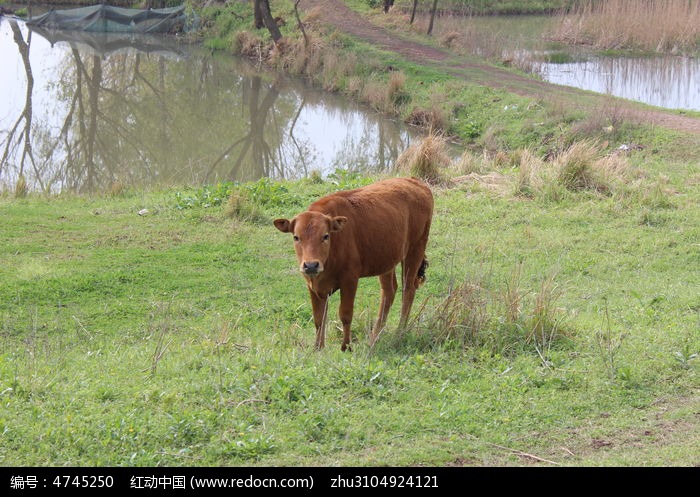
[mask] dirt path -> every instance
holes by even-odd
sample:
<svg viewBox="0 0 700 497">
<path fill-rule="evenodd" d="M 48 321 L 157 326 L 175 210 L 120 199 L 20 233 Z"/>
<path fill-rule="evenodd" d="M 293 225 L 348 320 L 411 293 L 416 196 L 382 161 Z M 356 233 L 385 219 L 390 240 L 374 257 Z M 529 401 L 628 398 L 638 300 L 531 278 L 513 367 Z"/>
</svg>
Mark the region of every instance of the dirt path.
<svg viewBox="0 0 700 497">
<path fill-rule="evenodd" d="M 382 49 L 394 52 L 413 62 L 437 67 L 456 77 L 465 77 L 465 71 L 469 70 L 469 78 L 472 82 L 537 99 L 550 98 L 554 95 L 584 95 L 583 91 L 574 88 L 555 85 L 479 62 L 467 57 L 458 57 L 446 50 L 439 49 L 401 38 L 400 36 L 373 24 L 363 17 L 350 9 L 341 0 L 301 0 L 299 6 L 304 12 L 308 12 L 315 7 L 319 7 L 318 12 L 323 22 L 336 27 L 340 31 L 374 44 Z M 619 100 L 620 112 L 629 120 L 651 124 L 679 131 L 700 135 L 700 119 L 676 114 L 670 111 L 650 109 L 641 109 L 633 103 Z M 601 95 L 601 100 L 606 97 Z"/>
</svg>

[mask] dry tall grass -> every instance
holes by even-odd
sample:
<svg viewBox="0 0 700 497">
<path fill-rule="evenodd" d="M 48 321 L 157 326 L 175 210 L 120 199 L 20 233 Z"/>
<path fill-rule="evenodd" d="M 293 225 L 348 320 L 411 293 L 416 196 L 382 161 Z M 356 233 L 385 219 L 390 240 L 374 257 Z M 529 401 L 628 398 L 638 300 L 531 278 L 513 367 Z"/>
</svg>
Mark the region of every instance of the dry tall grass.
<svg viewBox="0 0 700 497">
<path fill-rule="evenodd" d="M 465 149 L 455 163 L 454 166 L 455 173 L 459 175 L 468 175 L 474 173 L 480 174 L 486 170 L 484 166 L 486 162 L 483 153 L 479 156 L 475 155 L 470 149 Z"/>
<path fill-rule="evenodd" d="M 523 150 L 520 155 L 519 173 L 515 188 L 516 195 L 531 197 L 544 190 L 544 185 L 548 182 L 547 175 L 551 175 L 551 169 L 548 169 L 546 163 L 535 155 L 529 150 Z"/>
<path fill-rule="evenodd" d="M 367 63 L 360 60 L 357 54 L 344 49 L 343 41 L 335 35 L 323 34 L 324 26 L 318 22 L 318 9 L 314 8 L 302 20 L 305 27 L 303 37 L 292 37 L 286 38 L 266 52 L 260 48 L 261 38 L 249 39 L 246 32 L 235 40 L 235 47 L 241 54 L 254 58 L 264 58 L 267 63 L 292 74 L 307 78 L 321 86 L 324 90 L 334 92 L 344 91 L 351 97 L 367 104 L 379 112 L 396 115 L 400 114 L 402 105 L 410 101 L 410 95 L 405 91 L 406 77 L 401 71 L 389 70 L 382 65 L 359 69 Z M 357 73 L 365 73 L 367 68 L 370 76 L 358 77 Z"/>
<path fill-rule="evenodd" d="M 519 173 L 515 188 L 515 195 L 530 197 L 541 195 L 558 198 L 556 191 L 559 187 L 572 192 L 588 191 L 610 196 L 630 180 L 630 168 L 628 158 L 621 153 L 605 153 L 600 145 L 590 140 L 580 140 L 551 159 L 546 161 L 537 157 L 528 151 L 521 151 L 519 162 Z"/>
<path fill-rule="evenodd" d="M 484 332 L 490 319 L 488 306 L 490 301 L 489 292 L 479 283 L 467 281 L 453 289 L 436 308 L 430 329 L 435 333 L 435 340 L 439 343 L 455 340 L 463 346 L 468 346 L 476 344 L 480 333 Z"/>
<path fill-rule="evenodd" d="M 224 215 L 228 218 L 248 221 L 253 222 L 267 222 L 268 220 L 263 214 L 258 204 L 254 202 L 247 196 L 235 190 L 229 197 L 224 210 Z"/>
<path fill-rule="evenodd" d="M 540 289 L 534 296 L 533 312 L 530 317 L 530 321 L 528 329 L 527 342 L 533 340 L 540 355 L 544 359 L 545 353 L 549 348 L 555 339 L 568 336 L 559 324 L 563 314 L 555 304 L 562 295 L 562 291 L 557 284 L 555 280 L 555 274 L 551 274 L 544 277 L 540 285 Z"/>
<path fill-rule="evenodd" d="M 395 169 L 421 178 L 432 184 L 437 184 L 442 183 L 445 179 L 445 172 L 452 164 L 452 160 L 448 152 L 447 142 L 443 135 L 431 132 L 421 140 L 413 143 L 405 150 L 398 157 L 395 164 Z"/>
<path fill-rule="evenodd" d="M 360 100 L 365 102 L 379 112 L 391 114 L 398 114 L 402 104 L 410 98 L 403 88 L 407 77 L 401 72 L 391 72 L 388 82 L 381 79 L 371 79 L 363 81 L 359 94 Z M 428 128 L 426 125 L 422 128 Z"/>
<path fill-rule="evenodd" d="M 405 100 L 409 98 L 405 90 L 406 76 L 402 71 L 392 71 L 390 74 L 387 90 L 387 101 L 391 103 L 394 106 L 398 106 Z"/>
<path fill-rule="evenodd" d="M 562 15 L 560 22 L 552 34 L 552 38 L 566 43 L 590 45 L 602 49 L 637 49 L 662 52 L 696 51 L 700 42 L 700 0 L 608 0 L 604 1 L 580 0 L 570 12 Z"/>
<path fill-rule="evenodd" d="M 506 322 L 511 324 L 516 323 L 521 317 L 523 300 L 525 296 L 521 287 L 521 281 L 523 264 L 520 260 L 515 266 L 510 278 L 502 292 L 501 296 L 505 311 L 505 316 Z"/>
<path fill-rule="evenodd" d="M 660 52 L 696 52 L 700 46 L 700 0 L 579 0 L 569 12 L 563 12 L 546 38 L 573 45 L 586 45 L 602 49 L 635 49 Z M 504 50 L 503 33 L 497 32 L 489 33 L 476 29 L 468 15 L 447 14 L 441 16 L 433 32 L 436 39 L 444 46 L 457 53 L 470 53 L 528 71 L 532 71 L 532 60 L 519 49 L 522 41 L 517 41 L 514 47 Z M 415 22 L 408 28 L 420 33 L 425 33 L 429 16 L 424 13 L 418 15 Z"/>
<path fill-rule="evenodd" d="M 25 176 L 22 174 L 20 174 L 16 182 L 15 187 L 15 191 L 14 193 L 16 198 L 23 198 L 27 196 L 29 189 Z"/>
<path fill-rule="evenodd" d="M 556 158 L 555 162 L 557 170 L 557 181 L 568 190 L 573 191 L 589 190 L 608 195 L 612 193 L 616 183 L 624 182 L 626 173 L 629 167 L 625 157 L 617 154 L 603 154 L 599 145 L 589 140 L 584 140 L 575 143 Z"/>
<path fill-rule="evenodd" d="M 523 287 L 522 277 L 523 263 L 518 261 L 504 289 L 493 288 L 492 275 L 487 274 L 475 279 L 469 278 L 449 290 L 448 294 L 426 315 L 424 322 L 435 344 L 455 342 L 464 347 L 481 346 L 490 347 L 494 352 L 505 353 L 533 345 L 545 364 L 551 346 L 560 339 L 570 336 L 562 324 L 566 316 L 565 311 L 556 305 L 563 292 L 555 281 L 556 273 L 545 275 L 538 290 L 530 291 Z"/>
<path fill-rule="evenodd" d="M 625 198 L 653 197 L 648 192 L 654 190 L 643 184 L 644 178 L 640 171 L 630 166 L 630 150 L 607 150 L 607 145 L 586 138 L 575 142 L 560 152 L 549 157 L 540 157 L 528 149 L 519 149 L 508 153 L 501 151 L 476 156 L 468 150 L 440 170 L 451 173 L 450 182 L 462 185 L 471 185 L 473 191 L 488 191 L 500 196 L 513 195 L 526 198 L 541 198 L 558 201 L 568 193 L 583 192 L 607 197 L 614 196 L 621 200 Z M 422 160 L 416 149 L 405 154 L 400 165 L 405 170 Z M 673 192 L 665 192 L 659 196 L 667 199 Z"/>
</svg>

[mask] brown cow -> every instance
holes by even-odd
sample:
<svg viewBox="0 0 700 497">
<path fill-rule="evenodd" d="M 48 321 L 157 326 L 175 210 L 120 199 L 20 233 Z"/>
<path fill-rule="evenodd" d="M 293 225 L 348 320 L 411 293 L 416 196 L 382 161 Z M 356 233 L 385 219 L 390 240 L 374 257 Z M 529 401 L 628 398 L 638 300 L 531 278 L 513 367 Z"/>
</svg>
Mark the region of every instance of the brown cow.
<svg viewBox="0 0 700 497">
<path fill-rule="evenodd" d="M 324 348 L 328 297 L 337 290 L 341 290 L 339 316 L 343 326 L 342 351 L 346 350 L 350 345 L 354 302 L 359 279 L 378 275 L 381 287 L 381 298 L 378 317 L 371 334 L 370 345 L 374 345 L 384 326 L 397 290 L 396 267 L 400 262 L 402 266 L 402 303 L 399 327 L 405 326 L 414 300 L 416 290 L 424 280 L 427 263 L 425 253 L 433 212 L 433 198 L 430 188 L 421 180 L 414 178 L 390 178 L 362 188 L 330 194 L 312 203 L 307 210 L 290 219 L 275 219 L 274 224 L 281 232 L 293 234 L 296 255 L 310 294 L 316 330 L 316 348 Z"/>
</svg>

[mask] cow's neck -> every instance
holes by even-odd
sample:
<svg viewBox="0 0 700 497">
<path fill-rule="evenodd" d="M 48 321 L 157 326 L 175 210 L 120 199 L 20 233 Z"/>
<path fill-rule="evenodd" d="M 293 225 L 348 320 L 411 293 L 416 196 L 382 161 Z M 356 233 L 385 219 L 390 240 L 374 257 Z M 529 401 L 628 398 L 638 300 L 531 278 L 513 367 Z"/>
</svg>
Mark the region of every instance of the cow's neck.
<svg viewBox="0 0 700 497">
<path fill-rule="evenodd" d="M 305 276 L 308 288 L 316 294 L 320 298 L 326 298 L 338 289 L 337 285 L 330 281 L 322 274 L 314 278 L 312 278 Z"/>
</svg>

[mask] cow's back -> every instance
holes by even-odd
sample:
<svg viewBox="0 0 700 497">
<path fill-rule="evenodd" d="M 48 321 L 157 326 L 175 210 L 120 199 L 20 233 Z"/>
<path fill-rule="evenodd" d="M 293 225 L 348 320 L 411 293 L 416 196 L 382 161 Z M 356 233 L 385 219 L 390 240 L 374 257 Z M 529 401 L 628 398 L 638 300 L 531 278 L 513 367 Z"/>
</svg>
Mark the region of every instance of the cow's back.
<svg viewBox="0 0 700 497">
<path fill-rule="evenodd" d="M 423 182 L 414 178 L 392 178 L 361 188 L 334 193 L 320 199 L 309 206 L 309 211 L 319 211 L 331 216 L 344 216 L 348 218 L 347 226 L 340 232 L 333 235 L 332 248 L 332 265 L 339 269 L 348 264 L 360 265 L 362 276 L 372 276 L 385 273 L 403 260 L 413 244 L 420 240 L 427 241 L 433 210 L 433 198 L 429 187 Z"/>
</svg>

